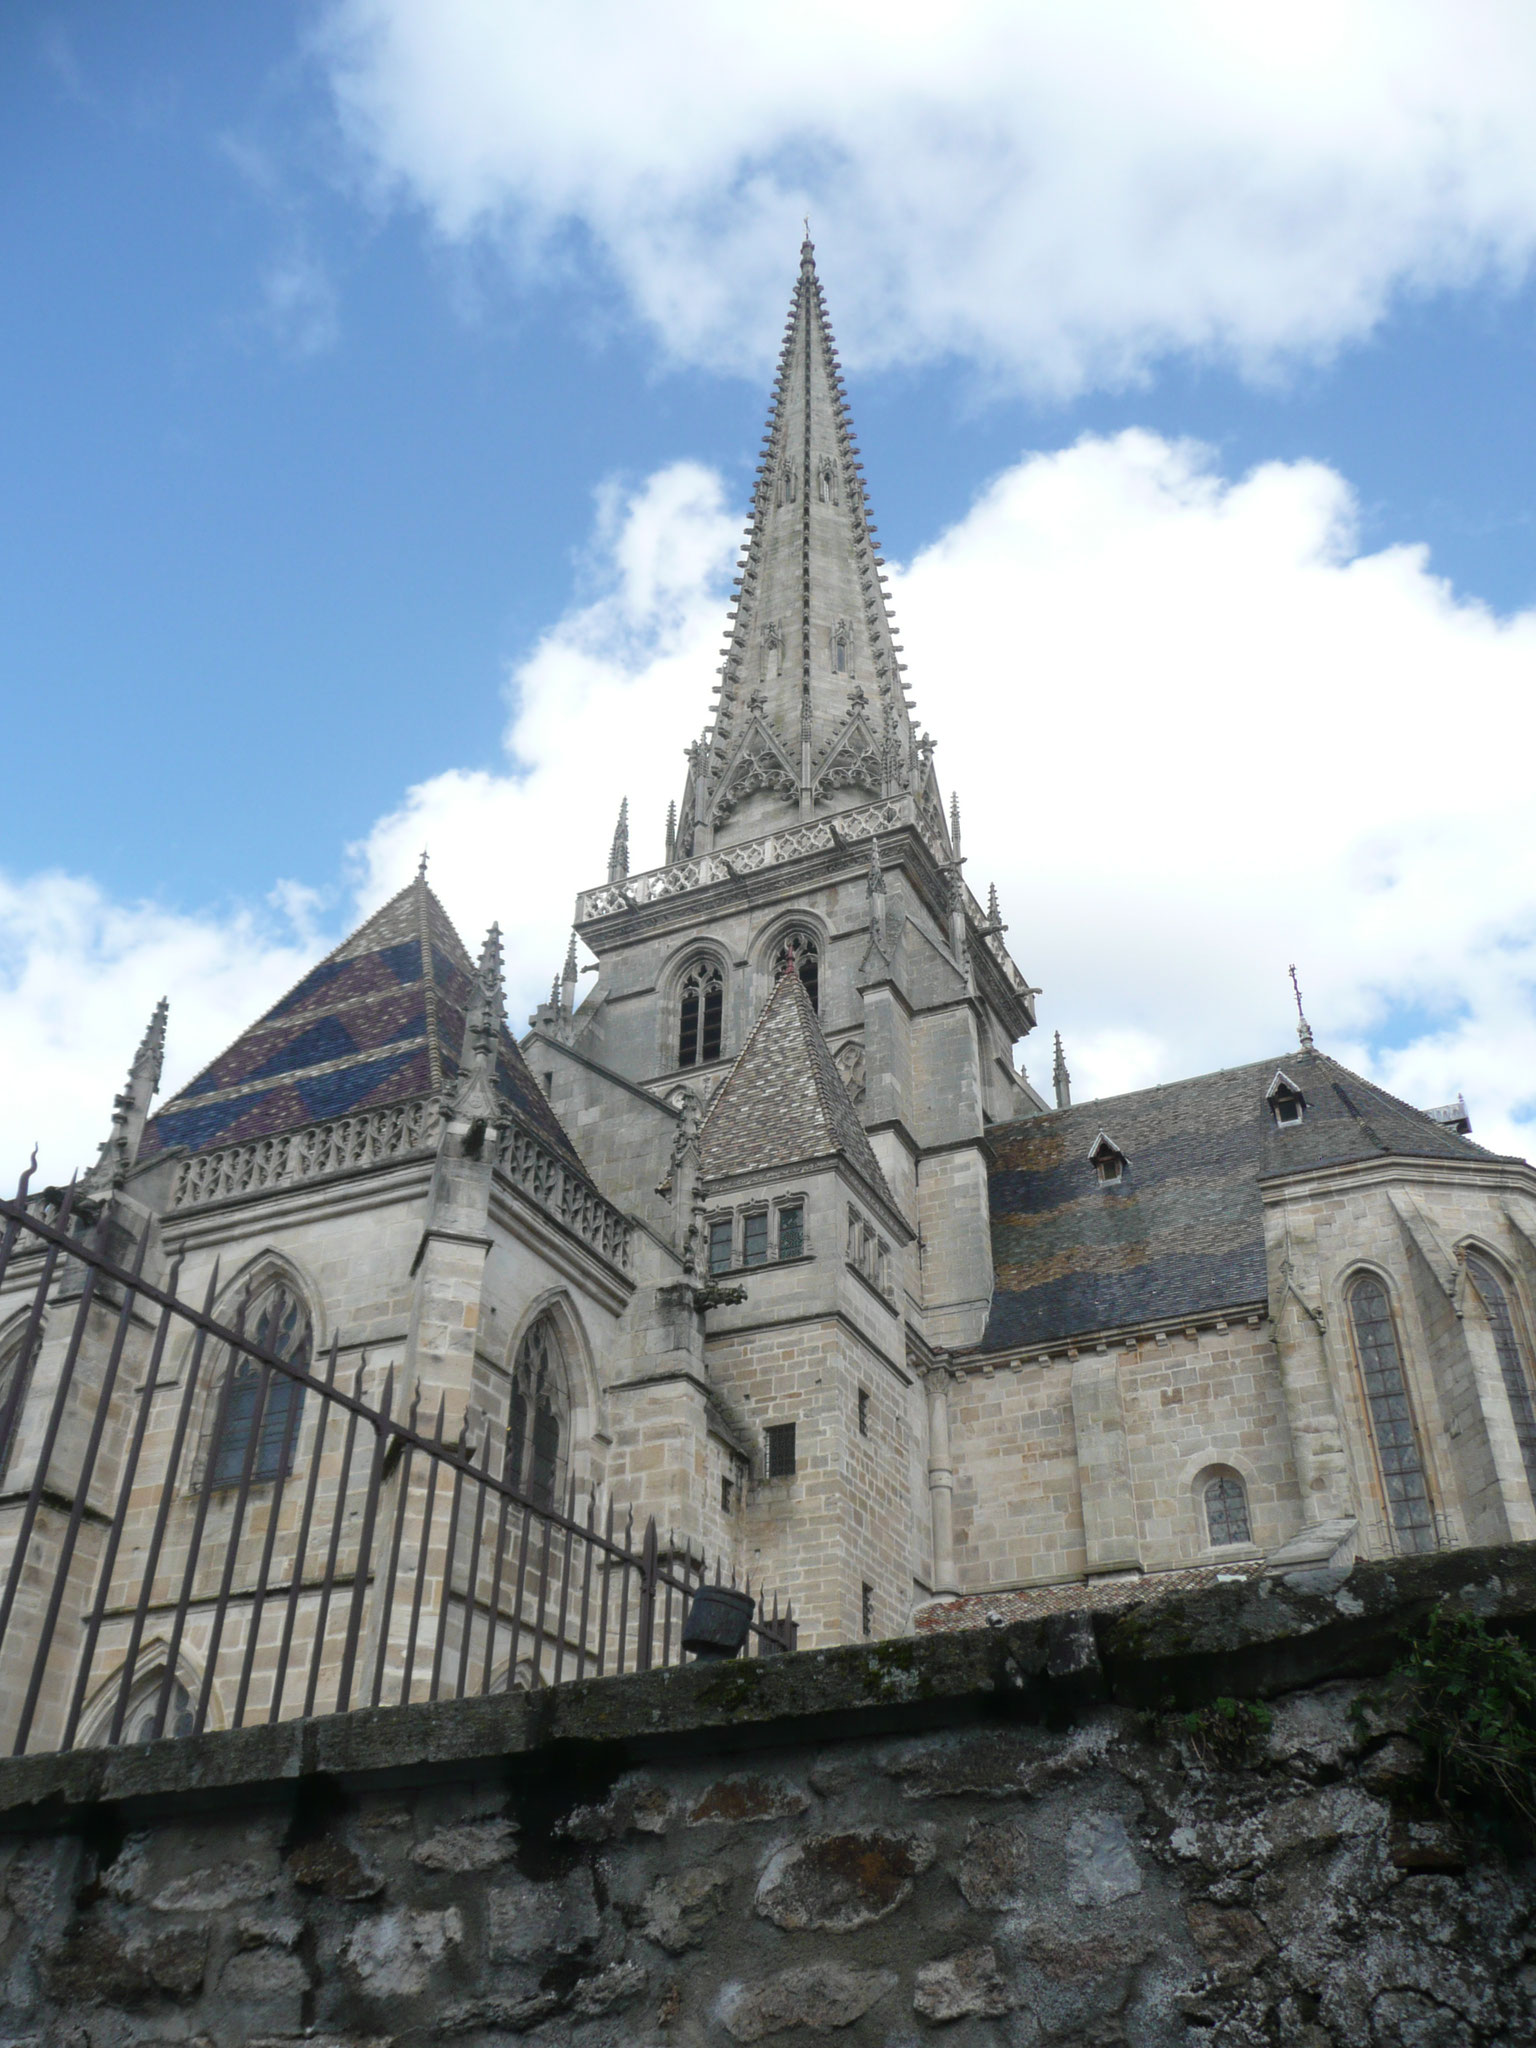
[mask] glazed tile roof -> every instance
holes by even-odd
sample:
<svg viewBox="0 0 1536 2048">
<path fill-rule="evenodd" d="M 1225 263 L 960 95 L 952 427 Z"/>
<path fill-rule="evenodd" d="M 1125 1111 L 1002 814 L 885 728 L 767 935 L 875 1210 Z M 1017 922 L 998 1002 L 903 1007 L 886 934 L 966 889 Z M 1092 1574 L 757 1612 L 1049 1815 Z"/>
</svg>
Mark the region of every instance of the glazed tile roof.
<svg viewBox="0 0 1536 2048">
<path fill-rule="evenodd" d="M 1111 1612 L 1160 1601 L 1223 1582 L 1252 1580 L 1264 1574 L 1263 1559 L 1234 1563 L 1190 1567 L 1153 1573 L 962 1596 L 953 1600 L 931 1602 L 917 1612 L 912 1626 L 919 1633 L 949 1632 L 1021 1622 L 1070 1611 Z"/>
<path fill-rule="evenodd" d="M 997 1350 L 1051 1342 L 1093 1331 L 1179 1318 L 1265 1300 L 1268 1288 L 1260 1183 L 1265 1177 L 1393 1156 L 1466 1161 L 1491 1157 L 1482 1148 L 1315 1051 L 1298 1050 L 1275 1059 L 1118 1097 L 1100 1099 L 988 1130 L 995 1161 L 989 1184 L 996 1291 L 982 1347 Z M 1297 1125 L 1277 1126 L 1266 1093 L 1280 1071 L 1302 1091 L 1306 1113 Z M 1126 1157 L 1124 1178 L 1101 1184 L 1088 1157 L 1101 1129 Z"/>
<path fill-rule="evenodd" d="M 285 1132 L 319 1121 L 430 1095 L 458 1075 L 475 969 L 444 909 L 423 878 L 418 877 L 357 930 L 149 1120 L 139 1152 L 141 1160 L 180 1146 L 196 1153 Z M 579 1169 L 581 1160 L 528 1070 L 517 1044 L 504 1024 L 495 1073 L 503 1099 L 546 1144 Z"/>
<path fill-rule="evenodd" d="M 892 1210 L 900 1214 L 840 1072 L 828 1048 L 813 1007 L 797 974 L 782 975 L 710 1108 L 701 1130 L 701 1161 L 706 1180 L 841 1155 Z"/>
</svg>

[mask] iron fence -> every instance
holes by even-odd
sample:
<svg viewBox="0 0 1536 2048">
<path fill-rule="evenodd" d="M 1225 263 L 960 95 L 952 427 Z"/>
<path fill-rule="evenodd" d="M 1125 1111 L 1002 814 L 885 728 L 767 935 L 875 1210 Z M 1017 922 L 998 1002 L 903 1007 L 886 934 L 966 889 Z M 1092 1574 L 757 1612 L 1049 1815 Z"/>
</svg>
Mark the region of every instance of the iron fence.
<svg viewBox="0 0 1536 2048">
<path fill-rule="evenodd" d="M 653 1518 L 637 1536 L 632 1513 L 569 1489 L 562 1509 L 519 1491 L 506 1475 L 506 1440 L 473 1411 L 447 1436 L 448 1394 L 424 1417 L 419 1386 L 405 1397 L 392 1367 L 372 1391 L 365 1360 L 344 1372 L 335 1338 L 318 1372 L 247 1329 L 244 1304 L 231 1324 L 215 1317 L 216 1268 L 200 1306 L 179 1296 L 176 1268 L 162 1287 L 144 1277 L 152 1224 L 136 1238 L 71 1190 L 30 1200 L 25 1175 L 14 1200 L 0 1200 L 0 1280 L 23 1278 L 23 1325 L 0 1364 L 0 1743 L 18 1754 L 532 1686 L 682 1662 L 684 1617 L 709 1576 L 699 1547 L 662 1539 Z M 745 1653 L 775 1654 L 795 1647 L 796 1622 L 752 1598 Z M 232 1400 L 245 1401 L 238 1460 L 225 1452 Z"/>
</svg>

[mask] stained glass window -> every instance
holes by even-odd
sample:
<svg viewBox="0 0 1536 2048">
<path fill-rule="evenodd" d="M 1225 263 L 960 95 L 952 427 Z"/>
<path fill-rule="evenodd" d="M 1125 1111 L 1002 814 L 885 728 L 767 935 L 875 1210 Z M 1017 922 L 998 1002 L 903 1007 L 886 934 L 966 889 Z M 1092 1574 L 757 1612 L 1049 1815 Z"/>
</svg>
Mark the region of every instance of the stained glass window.
<svg viewBox="0 0 1536 2048">
<path fill-rule="evenodd" d="M 1236 1474 L 1217 1474 L 1204 1486 L 1204 1502 L 1209 1542 L 1212 1547 L 1251 1542 L 1251 1528 L 1245 1491 L 1241 1480 Z"/>
<path fill-rule="evenodd" d="M 1351 1318 L 1389 1517 L 1399 1551 L 1426 1552 L 1437 1548 L 1433 1514 L 1408 1394 L 1401 1353 L 1386 1290 L 1375 1276 L 1367 1273 L 1356 1280 L 1350 1292 Z"/>
<path fill-rule="evenodd" d="M 1466 1266 L 1488 1315 L 1530 1490 L 1536 1502 L 1536 1408 L 1533 1404 L 1528 1351 L 1521 1331 L 1517 1329 L 1505 1287 L 1491 1264 L 1477 1253 L 1466 1253 Z"/>
<path fill-rule="evenodd" d="M 519 1344 L 513 1372 L 504 1474 L 508 1482 L 537 1506 L 559 1508 L 563 1502 L 569 1417 L 569 1405 L 564 1358 L 553 1317 L 546 1314 L 535 1321 Z"/>
<path fill-rule="evenodd" d="M 251 1463 L 251 1483 L 268 1483 L 291 1469 L 301 1419 L 303 1385 L 241 1354 L 233 1364 L 222 1424 L 208 1463 L 208 1484 L 215 1488 L 239 1485 L 253 1434 L 259 1428 Z M 285 1282 L 276 1281 L 258 1297 L 246 1314 L 245 1329 L 261 1349 L 307 1370 L 311 1354 L 311 1327 L 307 1310 Z"/>
</svg>

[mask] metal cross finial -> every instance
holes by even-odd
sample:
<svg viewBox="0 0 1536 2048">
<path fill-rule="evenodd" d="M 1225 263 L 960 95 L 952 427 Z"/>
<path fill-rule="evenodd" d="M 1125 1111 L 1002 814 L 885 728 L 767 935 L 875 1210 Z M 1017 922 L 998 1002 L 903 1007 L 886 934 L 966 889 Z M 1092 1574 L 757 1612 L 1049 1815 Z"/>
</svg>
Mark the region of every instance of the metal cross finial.
<svg viewBox="0 0 1536 2048">
<path fill-rule="evenodd" d="M 424 848 L 419 857 L 417 880 L 425 880 L 427 873 L 429 855 L 428 850 Z"/>
<path fill-rule="evenodd" d="M 1300 1044 L 1304 1049 L 1314 1049 L 1314 1041 L 1312 1031 L 1304 1012 L 1295 963 L 1291 963 L 1288 970 L 1294 993 L 1298 1017 L 1298 1036 Z"/>
</svg>

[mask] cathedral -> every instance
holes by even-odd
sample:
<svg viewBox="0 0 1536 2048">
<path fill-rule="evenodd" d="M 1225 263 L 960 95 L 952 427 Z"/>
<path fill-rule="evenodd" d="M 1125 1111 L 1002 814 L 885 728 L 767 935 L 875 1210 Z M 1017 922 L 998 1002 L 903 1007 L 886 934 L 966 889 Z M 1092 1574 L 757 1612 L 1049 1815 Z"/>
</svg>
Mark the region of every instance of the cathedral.
<svg viewBox="0 0 1536 2048">
<path fill-rule="evenodd" d="M 792 1599 L 806 1646 L 1119 1598 L 1154 1575 L 1321 1572 L 1396 1553 L 1536 1537 L 1536 1173 L 1473 1143 L 1464 1107 L 1413 1109 L 1299 1038 L 1236 1069 L 1076 1104 L 1059 1037 L 1048 1091 L 1020 1063 L 1039 993 L 1011 954 L 997 896 L 977 900 L 908 683 L 840 364 L 809 240 L 802 249 L 713 696 L 668 824 L 665 866 L 631 873 L 622 813 L 602 877 L 578 896 L 565 967 L 521 1038 L 506 1021 L 498 931 L 468 950 L 422 871 L 173 1099 L 154 1107 L 167 1018 L 156 1013 L 87 1188 L 151 1232 L 157 1269 L 294 1354 L 358 1362 L 497 1436 L 518 1489 L 535 1502 L 596 1498 L 655 1520 L 665 1539 Z M 0 1384 L 15 1461 L 32 1428 L 21 1337 L 26 1276 L 0 1289 Z M 238 1433 L 206 1436 L 200 1471 L 210 1488 L 240 1465 Z M 274 1398 L 246 1472 L 269 1477 L 282 1403 Z"/>
</svg>

